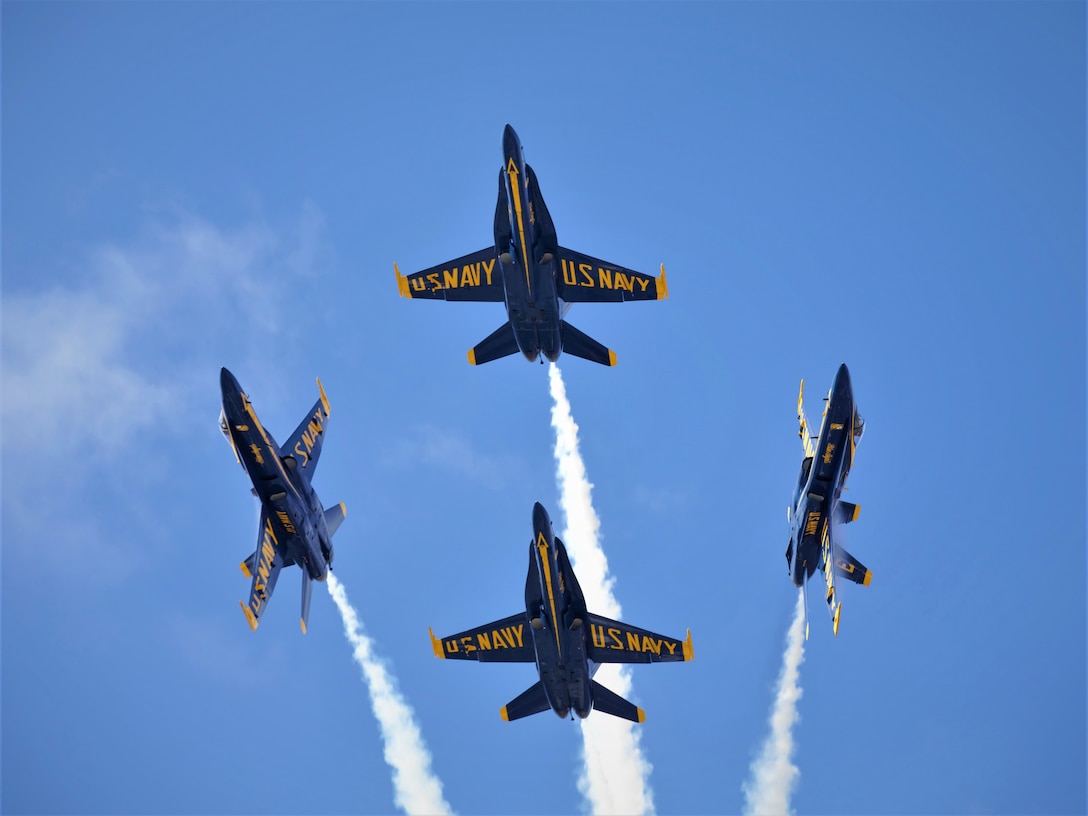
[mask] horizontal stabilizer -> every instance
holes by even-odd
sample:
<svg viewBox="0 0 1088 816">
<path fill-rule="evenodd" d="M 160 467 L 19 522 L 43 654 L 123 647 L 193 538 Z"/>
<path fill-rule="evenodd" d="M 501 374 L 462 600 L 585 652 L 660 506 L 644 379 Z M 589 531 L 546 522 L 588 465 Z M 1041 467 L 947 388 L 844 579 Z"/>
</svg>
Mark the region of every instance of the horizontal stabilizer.
<svg viewBox="0 0 1088 816">
<path fill-rule="evenodd" d="M 342 502 L 325 510 L 324 513 L 326 524 L 330 537 L 334 535 L 346 516 L 346 505 Z"/>
<path fill-rule="evenodd" d="M 473 365 L 479 365 L 517 353 L 519 350 L 511 323 L 507 322 L 467 353 L 468 361 Z"/>
<path fill-rule="evenodd" d="M 564 321 L 561 325 L 561 331 L 562 349 L 565 353 L 607 366 L 616 366 L 616 356 L 614 352 L 579 330 L 569 323 Z"/>
<path fill-rule="evenodd" d="M 247 579 L 252 578 L 253 565 L 256 558 L 256 553 L 255 553 L 248 556 L 240 565 L 241 570 Z"/>
<path fill-rule="evenodd" d="M 840 523 L 849 523 L 857 520 L 860 514 L 860 506 L 852 503 L 840 501 L 836 507 L 835 520 Z"/>
<path fill-rule="evenodd" d="M 605 687 L 596 681 L 591 680 L 594 710 L 634 722 L 642 724 L 645 720 L 645 712 L 636 706 Z"/>
<path fill-rule="evenodd" d="M 835 563 L 836 573 L 856 583 L 866 586 L 871 585 L 872 573 L 847 551 L 843 547 L 836 545 Z"/>
<path fill-rule="evenodd" d="M 547 699 L 542 682 L 538 681 L 528 689 L 501 709 L 500 714 L 503 720 L 509 722 L 549 710 L 551 706 Z"/>
</svg>

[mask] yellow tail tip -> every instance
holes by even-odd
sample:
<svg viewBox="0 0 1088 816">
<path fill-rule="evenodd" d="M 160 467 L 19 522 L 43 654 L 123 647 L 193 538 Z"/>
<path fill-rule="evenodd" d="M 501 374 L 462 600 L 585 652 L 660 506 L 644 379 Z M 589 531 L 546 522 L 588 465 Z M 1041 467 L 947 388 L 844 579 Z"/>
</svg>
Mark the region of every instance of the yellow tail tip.
<svg viewBox="0 0 1088 816">
<path fill-rule="evenodd" d="M 503 706 L 500 711 L 500 715 L 503 721 L 509 722 L 509 718 L 507 708 L 506 706 Z"/>
<path fill-rule="evenodd" d="M 302 634 L 306 635 L 307 631 L 307 626 L 305 620 L 300 618 L 300 626 Z"/>
<path fill-rule="evenodd" d="M 468 350 L 467 354 L 467 358 L 469 363 L 474 366 L 477 365 L 475 355 L 474 348 Z"/>
<path fill-rule="evenodd" d="M 610 349 L 608 351 L 608 360 L 609 358 L 608 366 L 612 367 L 616 366 L 617 362 L 617 358 L 615 352 Z"/>
<path fill-rule="evenodd" d="M 669 297 L 668 286 L 664 263 L 660 265 L 661 274 L 657 283 L 657 291 L 658 299 L 666 299 Z"/>
<path fill-rule="evenodd" d="M 683 655 L 685 661 L 692 661 L 694 657 L 692 637 L 690 630 L 688 628 L 685 641 L 683 644 Z"/>
<path fill-rule="evenodd" d="M 643 709 L 637 708 L 638 723 L 645 723 L 645 713 Z"/>
</svg>

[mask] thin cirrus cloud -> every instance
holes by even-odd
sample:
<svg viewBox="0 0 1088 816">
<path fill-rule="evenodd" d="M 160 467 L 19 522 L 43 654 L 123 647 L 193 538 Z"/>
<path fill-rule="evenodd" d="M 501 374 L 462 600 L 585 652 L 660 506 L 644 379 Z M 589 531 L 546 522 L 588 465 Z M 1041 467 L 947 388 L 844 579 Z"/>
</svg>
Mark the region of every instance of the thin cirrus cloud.
<svg viewBox="0 0 1088 816">
<path fill-rule="evenodd" d="M 93 557 L 95 564 L 130 563 L 134 554 L 117 550 L 123 545 L 87 520 L 82 499 L 94 484 L 103 483 L 122 495 L 143 489 L 122 469 L 109 466 L 132 457 L 132 440 L 153 427 L 159 433 L 183 437 L 200 433 L 209 423 L 207 396 L 225 352 L 256 361 L 258 344 L 290 330 L 284 312 L 294 302 L 282 293 L 311 289 L 297 284 L 317 273 L 310 265 L 323 256 L 320 212 L 305 205 L 297 221 L 279 230 L 261 220 L 227 228 L 186 213 L 148 226 L 130 243 L 104 243 L 86 252 L 63 284 L 34 288 L 10 283 L 33 278 L 14 270 L 8 275 L 0 308 L 2 328 L 2 406 L 0 410 L 0 446 L 8 473 L 19 473 L 19 479 L 5 479 L 3 514 L 7 552 L 31 551 L 43 536 L 53 543 L 45 553 L 55 567 Z M 64 504 L 45 504 L 58 492 L 66 497 Z M 155 450 L 141 449 L 141 463 Z M 30 416 L 36 433 L 25 433 Z"/>
</svg>

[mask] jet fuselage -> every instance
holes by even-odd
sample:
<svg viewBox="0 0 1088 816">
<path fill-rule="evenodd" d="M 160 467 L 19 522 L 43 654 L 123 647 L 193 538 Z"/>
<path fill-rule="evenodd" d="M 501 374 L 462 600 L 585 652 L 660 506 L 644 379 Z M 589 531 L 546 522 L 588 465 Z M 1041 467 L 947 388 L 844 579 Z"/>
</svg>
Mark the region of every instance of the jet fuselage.
<svg viewBox="0 0 1088 816">
<path fill-rule="evenodd" d="M 854 398 L 848 368 L 841 364 L 826 402 L 814 456 L 804 458 L 794 498 L 791 519 L 792 559 L 790 565 L 791 581 L 799 588 L 821 565 L 821 549 L 830 548 L 830 525 L 853 461 L 856 443 L 860 437 L 861 425 Z"/>
<path fill-rule="evenodd" d="M 259 568 L 263 559 L 271 560 L 272 556 L 263 545 L 266 541 L 282 553 L 284 562 L 299 564 L 313 580 L 325 581 L 333 558 L 333 547 L 322 506 L 312 486 L 298 473 L 299 461 L 307 462 L 309 455 L 304 442 L 295 451 L 284 454 L 269 432 L 262 426 L 248 398 L 231 372 L 223 367 L 221 374 L 223 412 L 222 429 L 229 439 L 240 462 L 252 481 L 254 493 L 266 509 L 269 524 L 262 533 L 262 547 L 258 550 L 256 563 Z"/>
<path fill-rule="evenodd" d="M 521 142 L 509 123 L 504 129 L 503 142 L 504 165 L 501 171 L 494 232 L 495 246 L 503 279 L 508 316 L 519 349 L 528 360 L 535 361 L 541 353 L 548 361 L 556 362 L 562 350 L 561 328 L 562 304 L 557 293 L 555 267 L 557 260 L 558 243 L 550 215 L 540 193 L 535 174 L 525 162 Z"/>
<path fill-rule="evenodd" d="M 533 512 L 533 531 L 525 593 L 526 612 L 533 640 L 537 668 L 548 702 L 559 717 L 564 718 L 572 711 L 582 718 L 588 716 L 593 706 L 591 680 L 597 666 L 587 657 L 584 625 L 588 619 L 584 597 L 571 568 L 563 543 L 554 536 L 549 516 L 541 504 L 536 503 Z"/>
</svg>

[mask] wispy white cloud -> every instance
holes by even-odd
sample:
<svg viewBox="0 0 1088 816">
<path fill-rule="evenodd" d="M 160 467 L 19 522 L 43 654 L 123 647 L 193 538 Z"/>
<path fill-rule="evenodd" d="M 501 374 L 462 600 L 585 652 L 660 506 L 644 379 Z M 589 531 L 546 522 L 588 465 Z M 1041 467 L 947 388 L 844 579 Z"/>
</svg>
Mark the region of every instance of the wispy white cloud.
<svg viewBox="0 0 1088 816">
<path fill-rule="evenodd" d="M 798 593 L 795 615 L 788 631 L 781 672 L 778 679 L 770 723 L 770 731 L 759 754 L 750 767 L 750 779 L 742 785 L 746 800 L 745 812 L 747 816 L 783 816 L 790 813 L 790 799 L 799 776 L 799 768 L 791 761 L 794 748 L 793 727 L 799 719 L 797 707 L 802 694 L 799 679 L 799 671 L 804 655 L 804 603 L 802 594 Z"/>
<path fill-rule="evenodd" d="M 193 215 L 177 215 L 168 222 L 150 224 L 132 243 L 103 242 L 83 255 L 82 268 L 67 270 L 66 279 L 32 287 L 12 285 L 11 281 L 30 277 L 6 270 L 4 294 L 0 304 L 0 380 L 0 446 L 5 462 L 3 505 L 7 551 L 35 550 L 33 541 L 48 539 L 56 566 L 71 562 L 86 565 L 87 518 L 76 525 L 64 513 L 84 515 L 77 498 L 89 485 L 124 478 L 126 472 L 109 467 L 119 461 L 133 461 L 132 441 L 153 430 L 158 439 L 214 429 L 218 393 L 218 366 L 230 359 L 259 360 L 258 351 L 277 339 L 289 350 L 285 337 L 295 330 L 290 316 L 300 297 L 284 295 L 295 286 L 304 301 L 310 286 L 296 285 L 315 271 L 307 265 L 323 257 L 320 213 L 307 204 L 297 227 L 275 228 L 261 220 L 225 229 Z M 128 561 L 127 554 L 99 553 L 92 566 L 112 560 Z M 158 454 L 145 444 L 138 453 L 144 466 Z M 117 493 L 139 489 L 137 485 L 113 485 Z M 60 490 L 65 501 L 47 503 Z M 77 525 L 83 530 L 77 538 L 67 535 Z"/>
<path fill-rule="evenodd" d="M 330 573 L 328 579 L 328 589 L 343 619 L 345 634 L 353 648 L 353 657 L 361 668 L 370 694 L 372 709 L 378 721 L 384 746 L 384 758 L 393 771 L 394 799 L 398 807 L 410 814 L 448 814 L 452 812 L 443 795 L 441 782 L 431 769 L 431 756 L 425 744 L 413 711 L 400 694 L 395 679 L 382 661 L 375 656 L 372 641 L 364 632 L 362 624 L 350 603 L 343 585 Z"/>
<path fill-rule="evenodd" d="M 463 436 L 431 425 L 424 424 L 415 428 L 409 436 L 400 438 L 391 445 L 390 452 L 381 460 L 385 467 L 404 467 L 409 464 L 417 464 L 454 473 L 491 489 L 501 488 L 521 466 L 517 461 L 508 457 L 491 456 L 475 447 Z"/>
<path fill-rule="evenodd" d="M 559 367 L 552 363 L 549 367 L 550 392 L 554 402 L 551 421 L 556 433 L 555 454 L 560 493 L 560 504 L 566 519 L 566 528 L 561 537 L 566 545 L 590 611 L 615 619 L 621 618 L 621 609 L 612 591 L 614 580 L 609 574 L 607 560 L 600 543 L 600 521 L 592 505 L 592 490 L 579 449 L 578 426 L 574 421 Z M 641 751 L 638 727 L 629 721 L 601 714 L 591 715 L 581 722 L 584 764 L 578 785 L 592 813 L 623 814 L 654 812 L 653 794 L 648 781 L 652 767 Z M 595 679 L 621 696 L 628 697 L 631 691 L 631 679 L 627 666 L 611 664 L 600 667 Z"/>
</svg>

